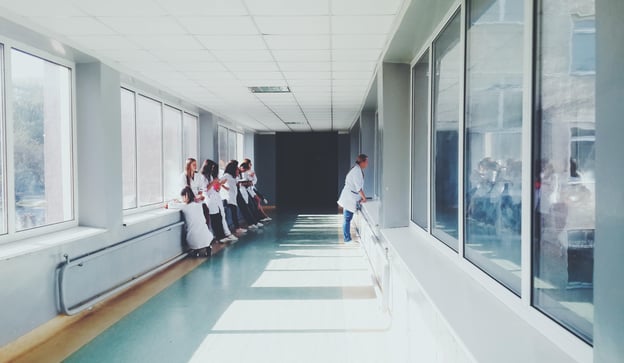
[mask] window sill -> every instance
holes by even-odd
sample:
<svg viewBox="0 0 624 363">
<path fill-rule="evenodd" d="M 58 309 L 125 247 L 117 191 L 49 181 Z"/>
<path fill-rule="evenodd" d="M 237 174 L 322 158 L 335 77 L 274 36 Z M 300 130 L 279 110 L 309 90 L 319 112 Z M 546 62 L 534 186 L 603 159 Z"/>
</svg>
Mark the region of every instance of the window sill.
<svg viewBox="0 0 624 363">
<path fill-rule="evenodd" d="M 33 253 L 56 246 L 62 245 L 72 241 L 84 239 L 108 232 L 104 229 L 88 227 L 74 227 L 66 230 L 35 237 L 27 238 L 11 242 L 0 246 L 0 261 L 8 260 L 17 257 Z"/>
<path fill-rule="evenodd" d="M 156 209 L 152 209 L 147 211 L 126 215 L 123 218 L 123 225 L 126 227 L 137 225 L 160 217 L 170 216 L 175 214 L 179 215 L 181 211 L 171 209 L 160 208 Z"/>
</svg>

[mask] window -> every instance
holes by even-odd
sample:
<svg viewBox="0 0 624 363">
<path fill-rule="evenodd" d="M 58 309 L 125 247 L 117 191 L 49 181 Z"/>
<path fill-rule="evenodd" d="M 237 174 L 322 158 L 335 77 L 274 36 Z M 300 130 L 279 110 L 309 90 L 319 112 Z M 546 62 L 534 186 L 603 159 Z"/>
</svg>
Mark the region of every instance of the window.
<svg viewBox="0 0 624 363">
<path fill-rule="evenodd" d="M 595 154 L 595 75 L 589 74 L 579 77 L 567 71 L 568 64 L 572 64 L 572 71 L 592 72 L 595 66 L 594 24 L 593 18 L 594 0 L 584 0 L 555 7 L 543 5 L 541 12 L 539 37 L 541 41 L 538 62 L 539 105 L 544 105 L 536 111 L 535 128 L 534 193 L 533 248 L 533 291 L 532 302 L 534 306 L 588 342 L 593 340 L 593 255 L 595 228 L 595 178 L 594 174 Z M 574 14 L 579 14 L 581 6 L 583 14 L 592 15 L 585 20 L 578 18 L 572 28 L 559 26 Z M 573 38 L 572 53 L 561 51 L 561 39 Z M 566 62 L 564 57 L 571 57 L 570 62 Z"/>
<path fill-rule="evenodd" d="M 137 96 L 136 115 L 137 145 L 137 167 L 138 189 L 138 199 L 139 207 L 159 203 L 163 201 L 163 182 L 162 178 L 163 174 L 162 151 L 162 107 L 161 103 L 152 99 L 141 95 Z"/>
<path fill-rule="evenodd" d="M 237 141 L 236 156 L 236 160 L 242 161 L 245 158 L 244 153 L 244 135 L 241 133 L 237 133 Z"/>
<path fill-rule="evenodd" d="M 595 19 L 591 18 L 586 18 L 574 17 L 572 22 L 573 24 L 573 28 L 571 40 L 571 47 L 570 68 L 572 73 L 581 74 L 591 74 L 595 73 L 596 65 L 596 38 Z"/>
<path fill-rule="evenodd" d="M 238 160 L 240 163 L 244 157 L 244 135 L 235 131 L 229 129 L 223 126 L 219 126 L 218 131 L 218 139 L 219 161 L 220 169 L 223 171 L 228 163 L 232 160 Z"/>
<path fill-rule="evenodd" d="M 491 24 L 478 21 L 486 8 L 519 3 L 512 8 L 521 12 L 511 17 L 522 20 L 523 0 L 474 0 L 469 2 L 468 16 L 466 67 L 465 162 L 464 201 L 465 232 L 464 251 L 465 257 L 517 294 L 520 294 L 521 249 L 522 173 L 522 111 L 523 49 L 524 27 L 522 23 Z"/>
<path fill-rule="evenodd" d="M 11 53 L 11 69 L 13 140 L 13 158 L 15 194 L 15 230 L 19 231 L 73 220 L 72 123 L 72 104 L 71 69 L 12 48 Z"/>
<path fill-rule="evenodd" d="M 136 191 L 136 154 L 135 103 L 135 93 L 126 89 L 121 88 L 121 105 L 122 155 L 123 203 L 123 209 L 137 208 Z"/>
<path fill-rule="evenodd" d="M 487 1 L 479 1 L 471 3 L 471 14 L 472 24 L 512 23 L 512 22 L 521 23 L 523 22 L 523 13 L 524 1 L 512 0 L 491 0 Z"/>
<path fill-rule="evenodd" d="M 2 44 L 0 44 L 0 181 L 5 181 L 4 180 L 6 174 L 5 167 L 5 159 L 4 126 L 5 125 L 4 118 L 5 111 L 4 102 L 5 98 L 4 93 L 4 67 L 3 63 L 4 57 L 4 48 Z M 3 182 L 0 185 L 0 234 L 5 234 L 7 231 L 7 221 L 6 194 L 5 183 Z"/>
<path fill-rule="evenodd" d="M 432 179 L 432 231 L 434 235 L 450 247 L 458 250 L 458 144 L 460 107 L 459 103 L 462 50 L 460 44 L 460 31 L 461 25 L 459 13 L 456 13 L 438 37 L 433 44 L 433 60 L 434 64 L 432 126 L 433 130 L 432 161 L 433 166 Z"/>
<path fill-rule="evenodd" d="M 170 200 L 179 198 L 180 188 L 179 176 L 183 169 L 182 140 L 182 111 L 178 109 L 169 106 L 165 106 L 163 110 L 163 130 L 164 134 L 163 143 L 164 169 L 164 180 L 165 200 Z"/>
<path fill-rule="evenodd" d="M 184 133 L 183 146 L 184 144 L 184 159 L 189 157 L 194 158 L 198 160 L 199 156 L 198 151 L 198 118 L 195 116 L 184 112 L 184 121 L 183 125 Z M 198 162 L 199 166 L 201 166 L 202 162 Z"/>
<path fill-rule="evenodd" d="M 428 168 L 428 149 L 429 129 L 428 125 L 429 113 L 429 84 L 430 80 L 429 69 L 429 51 L 427 51 L 414 66 L 412 70 L 412 163 L 411 190 L 412 198 L 411 203 L 412 205 L 411 220 L 425 229 L 429 229 L 427 208 L 428 202 L 427 192 L 428 188 L 428 174 L 425 172 Z"/>
</svg>

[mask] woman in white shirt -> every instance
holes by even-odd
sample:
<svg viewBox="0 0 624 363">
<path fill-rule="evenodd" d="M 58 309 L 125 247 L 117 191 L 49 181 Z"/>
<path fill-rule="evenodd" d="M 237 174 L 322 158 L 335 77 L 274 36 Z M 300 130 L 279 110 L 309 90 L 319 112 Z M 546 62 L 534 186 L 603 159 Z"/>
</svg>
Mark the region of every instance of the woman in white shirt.
<svg viewBox="0 0 624 363">
<path fill-rule="evenodd" d="M 222 195 L 224 204 L 228 210 L 232 221 L 230 229 L 236 231 L 236 233 L 243 233 L 247 231 L 239 227 L 238 215 L 237 192 L 238 194 L 237 178 L 239 175 L 238 162 L 233 160 L 226 166 L 223 177 L 225 183 L 221 186 L 226 192 Z"/>
<path fill-rule="evenodd" d="M 210 225 L 213 233 L 220 243 L 224 243 L 230 241 L 235 241 L 239 239 L 231 234 L 231 233 L 225 222 L 225 214 L 222 203 L 220 193 L 221 182 L 218 178 L 218 165 L 213 161 L 208 159 L 204 161 L 201 171 L 201 182 L 203 193 L 205 198 L 204 202 L 207 206 L 210 217 Z"/>
<path fill-rule="evenodd" d="M 202 195 L 200 177 L 196 176 L 197 170 L 197 161 L 193 158 L 187 158 L 185 164 L 185 171 L 181 174 L 180 179 L 180 188 L 183 188 L 187 186 L 190 187 L 194 194 L 199 201 L 204 199 Z"/>
<path fill-rule="evenodd" d="M 203 211 L 202 203 L 195 202 L 195 196 L 190 187 L 186 186 L 181 192 L 182 202 L 173 202 L 168 204 L 168 208 L 181 210 L 184 216 L 186 227 L 186 242 L 191 250 L 190 255 L 195 256 L 210 256 L 211 252 L 211 242 L 215 238 L 207 226 Z"/>
<path fill-rule="evenodd" d="M 368 165 L 368 157 L 364 154 L 360 154 L 356 160 L 356 165 L 354 165 L 345 178 L 345 185 L 343 188 L 339 198 L 338 203 L 342 207 L 344 212 L 343 234 L 345 242 L 351 242 L 350 224 L 354 214 L 356 212 L 358 203 L 366 203 L 366 197 L 363 190 L 364 182 L 364 176 L 363 171 Z"/>
<path fill-rule="evenodd" d="M 264 223 L 272 220 L 266 213 L 263 208 L 261 204 L 262 200 L 264 199 L 256 189 L 256 185 L 258 181 L 257 175 L 253 169 L 251 159 L 245 158 L 243 162 L 249 164 L 249 170 L 247 173 L 248 179 L 253 183 L 248 189 L 249 194 L 253 199 L 256 208 L 260 217 L 260 222 Z"/>
<path fill-rule="evenodd" d="M 264 226 L 261 222 L 256 208 L 254 208 L 255 202 L 250 195 L 248 190 L 249 186 L 252 186 L 252 182 L 247 179 L 247 173 L 249 169 L 249 165 L 246 163 L 242 163 L 239 169 L 239 176 L 238 180 L 239 188 L 239 192 L 237 196 L 237 204 L 250 229 L 256 229 Z"/>
</svg>

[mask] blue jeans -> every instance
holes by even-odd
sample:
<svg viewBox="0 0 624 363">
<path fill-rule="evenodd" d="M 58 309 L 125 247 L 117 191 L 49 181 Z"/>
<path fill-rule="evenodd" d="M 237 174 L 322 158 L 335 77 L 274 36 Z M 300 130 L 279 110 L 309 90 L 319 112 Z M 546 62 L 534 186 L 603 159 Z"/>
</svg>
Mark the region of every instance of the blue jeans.
<svg viewBox="0 0 624 363">
<path fill-rule="evenodd" d="M 344 210 L 344 214 L 343 212 L 344 218 L 343 229 L 344 241 L 347 242 L 351 241 L 350 225 L 353 217 L 354 213 L 351 212 L 345 209 Z"/>
</svg>

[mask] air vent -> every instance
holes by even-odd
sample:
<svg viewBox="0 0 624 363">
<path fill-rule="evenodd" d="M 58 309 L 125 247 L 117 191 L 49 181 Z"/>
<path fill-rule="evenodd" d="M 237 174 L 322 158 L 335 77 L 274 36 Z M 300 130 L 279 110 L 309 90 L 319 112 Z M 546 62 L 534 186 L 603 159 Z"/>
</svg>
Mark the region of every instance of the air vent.
<svg viewBox="0 0 624 363">
<path fill-rule="evenodd" d="M 253 93 L 290 93 L 291 91 L 288 86 L 258 86 L 256 87 L 249 87 L 249 90 Z"/>
</svg>

